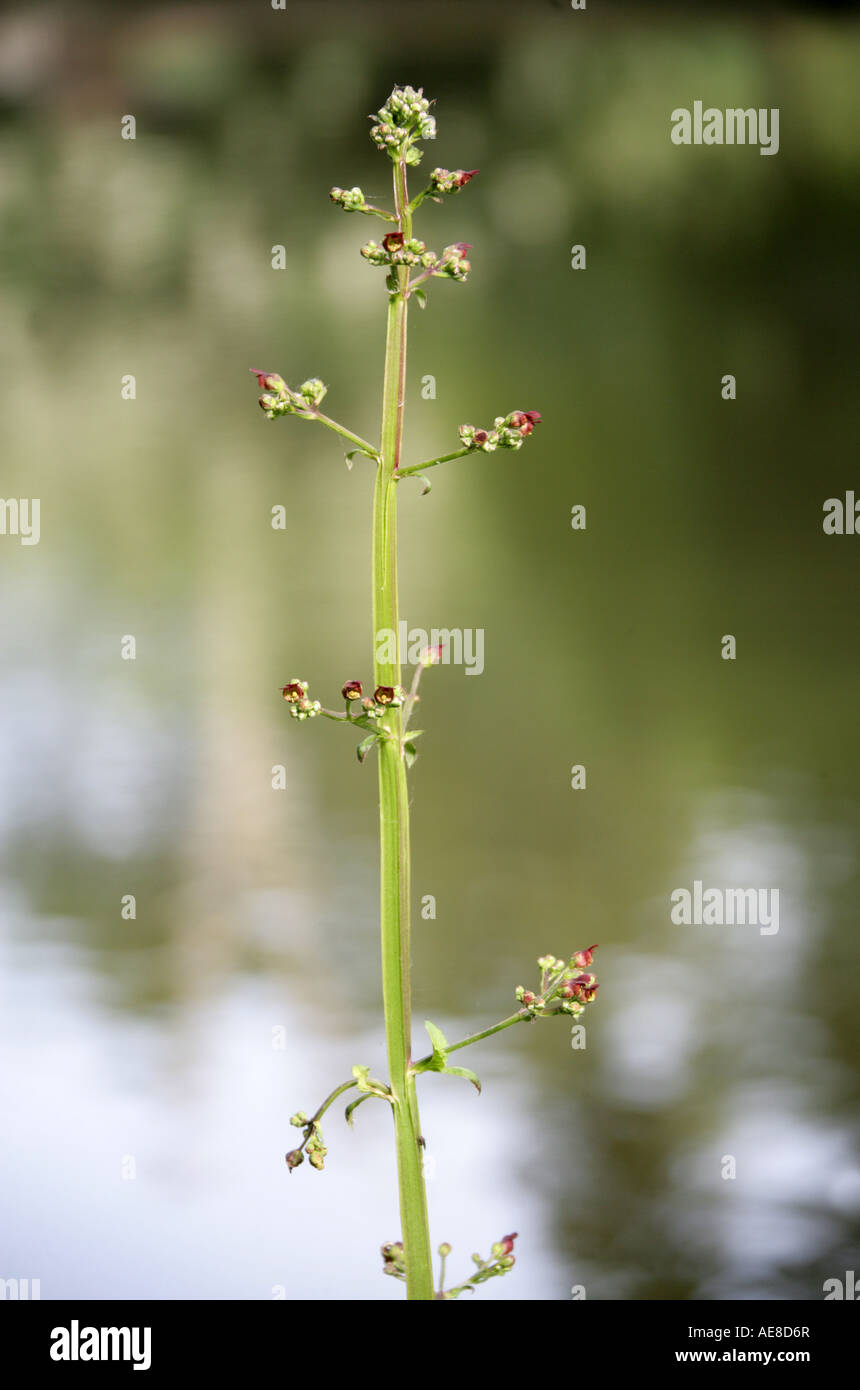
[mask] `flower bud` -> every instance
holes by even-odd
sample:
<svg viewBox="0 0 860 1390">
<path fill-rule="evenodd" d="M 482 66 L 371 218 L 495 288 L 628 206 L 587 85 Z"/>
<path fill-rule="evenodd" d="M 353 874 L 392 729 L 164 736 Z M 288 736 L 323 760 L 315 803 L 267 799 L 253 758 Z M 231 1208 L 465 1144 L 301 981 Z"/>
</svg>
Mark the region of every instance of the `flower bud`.
<svg viewBox="0 0 860 1390">
<path fill-rule="evenodd" d="M 581 969 L 585 969 L 593 963 L 593 953 L 599 947 L 595 944 L 588 948 L 574 954 L 573 959 L 573 963 Z"/>
<path fill-rule="evenodd" d="M 512 1233 L 503 1237 L 499 1243 L 502 1248 L 503 1255 L 510 1255 L 513 1250 L 515 1241 L 518 1237 L 518 1233 Z"/>
<path fill-rule="evenodd" d="M 304 1160 L 304 1153 L 299 1149 L 294 1149 L 286 1154 L 285 1160 L 289 1170 L 291 1171 L 301 1165 Z"/>
<path fill-rule="evenodd" d="M 479 171 L 478 169 L 470 170 L 459 170 L 451 171 L 436 167 L 431 174 L 430 187 L 430 196 L 455 193 L 467 184 Z"/>
<path fill-rule="evenodd" d="M 352 680 L 346 682 L 342 690 L 342 694 L 344 699 L 349 702 L 362 698 L 362 683 L 356 680 Z"/>
<path fill-rule="evenodd" d="M 358 187 L 346 190 L 336 187 L 331 189 L 329 194 L 331 201 L 345 210 L 364 212 L 367 207 L 365 197 L 362 190 Z"/>
<path fill-rule="evenodd" d="M 450 1244 L 444 1241 L 438 1248 L 438 1253 L 440 1257 L 447 1258 L 451 1253 L 452 1248 Z"/>
<path fill-rule="evenodd" d="M 518 429 L 524 438 L 532 432 L 535 426 L 541 422 L 541 413 L 536 411 L 515 411 L 507 418 L 506 423 L 510 428 Z"/>
<path fill-rule="evenodd" d="M 287 390 L 286 385 L 283 379 L 278 374 L 260 371 L 256 369 L 250 369 L 251 373 L 256 376 L 260 389 L 278 392 Z"/>
<path fill-rule="evenodd" d="M 299 388 L 299 393 L 306 402 L 311 406 L 315 408 L 321 403 L 327 392 L 327 388 L 321 380 L 316 378 L 305 381 Z"/>
<path fill-rule="evenodd" d="M 466 257 L 466 252 L 471 248 L 469 244 L 460 242 L 453 244 L 444 248 L 442 255 L 433 273 L 437 276 L 461 281 L 465 280 L 471 268 L 470 262 Z"/>
<path fill-rule="evenodd" d="M 289 1125 L 299 1128 L 304 1127 L 307 1123 L 307 1117 L 305 1113 L 300 1111 L 290 1117 Z"/>
</svg>

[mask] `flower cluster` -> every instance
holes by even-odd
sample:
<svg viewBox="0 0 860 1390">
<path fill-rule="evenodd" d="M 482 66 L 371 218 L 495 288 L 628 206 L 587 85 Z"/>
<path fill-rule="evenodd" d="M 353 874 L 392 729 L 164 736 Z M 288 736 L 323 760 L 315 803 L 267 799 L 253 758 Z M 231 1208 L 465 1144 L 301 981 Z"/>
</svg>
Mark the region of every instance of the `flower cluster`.
<svg viewBox="0 0 860 1390">
<path fill-rule="evenodd" d="M 381 1252 L 383 1259 L 383 1273 L 395 1277 L 405 1280 L 406 1274 L 403 1247 L 402 1242 L 388 1242 L 381 1247 Z"/>
<path fill-rule="evenodd" d="M 599 986 L 595 975 L 586 971 L 584 967 L 591 964 L 597 946 L 593 945 L 585 950 L 575 953 L 568 963 L 549 954 L 537 960 L 542 973 L 539 991 L 526 990 L 522 985 L 516 988 L 516 998 L 531 1017 L 548 1014 L 565 1013 L 578 1017 L 584 1010 L 585 1006 L 595 1000 Z"/>
<path fill-rule="evenodd" d="M 309 1163 L 319 1171 L 323 1170 L 327 1149 L 323 1141 L 322 1131 L 319 1123 L 314 1120 L 309 1121 L 304 1112 L 298 1112 L 290 1118 L 290 1125 L 304 1130 L 304 1137 L 302 1145 L 286 1154 L 285 1159 L 290 1173 L 303 1162 L 306 1152 Z"/>
<path fill-rule="evenodd" d="M 438 258 L 434 252 L 428 251 L 425 242 L 413 238 L 406 240 L 402 232 L 391 232 L 384 237 L 381 245 L 372 240 L 362 248 L 360 254 L 374 266 L 420 266 L 426 269 L 436 265 Z"/>
<path fill-rule="evenodd" d="M 413 166 L 418 164 L 422 156 L 414 143 L 419 140 L 435 139 L 436 133 L 435 119 L 430 113 L 430 102 L 423 95 L 423 89 L 415 90 L 410 86 L 395 87 L 385 104 L 371 119 L 376 122 L 371 129 L 371 137 L 380 150 L 388 153 L 394 162 L 404 159 L 407 165 Z"/>
<path fill-rule="evenodd" d="M 355 679 L 346 682 L 342 690 L 342 694 L 349 710 L 353 705 L 358 706 L 360 701 L 361 718 L 377 719 L 382 717 L 389 706 L 400 707 L 406 699 L 406 691 L 400 686 L 395 687 L 379 685 L 375 688 L 372 696 L 363 697 L 363 684 Z"/>
<path fill-rule="evenodd" d="M 360 249 L 360 254 L 371 264 L 378 267 L 416 267 L 425 272 L 420 278 L 427 278 L 431 275 L 461 281 L 465 280 L 471 268 L 465 253 L 472 248 L 466 243 L 455 243 L 445 247 L 441 255 L 427 248 L 424 242 L 415 238 L 406 239 L 402 232 L 392 232 L 383 237 L 381 245 L 373 239 Z"/>
<path fill-rule="evenodd" d="M 296 414 L 305 418 L 313 418 L 326 394 L 327 388 L 322 380 L 315 378 L 303 382 L 297 391 L 292 390 L 280 375 L 251 369 L 263 392 L 259 399 L 259 403 L 269 419 L 292 414 Z"/>
<path fill-rule="evenodd" d="M 465 281 L 472 266 L 465 253 L 472 248 L 468 243 L 458 242 L 444 248 L 441 258 L 433 271 L 434 275 L 459 281 Z"/>
<path fill-rule="evenodd" d="M 485 430 L 465 423 L 459 427 L 459 436 L 467 449 L 491 452 L 498 448 L 519 449 L 526 437 L 532 433 L 535 426 L 541 422 L 541 414 L 537 411 L 513 411 L 506 417 L 496 417 L 490 430 Z"/>
<path fill-rule="evenodd" d="M 364 193 L 360 187 L 354 187 L 348 191 L 338 187 L 332 187 L 329 195 L 332 202 L 347 211 L 369 212 Z"/>
<path fill-rule="evenodd" d="M 513 1250 L 518 1233 L 512 1233 L 495 1242 L 491 1248 L 492 1259 L 486 1260 L 478 1254 L 472 1254 L 472 1259 L 477 1268 L 475 1272 L 461 1284 L 446 1290 L 441 1287 L 435 1298 L 439 1300 L 453 1300 L 465 1292 L 474 1292 L 476 1287 L 493 1277 L 502 1276 L 511 1270 L 516 1262 Z M 402 1241 L 388 1242 L 381 1247 L 383 1262 L 383 1273 L 406 1281 L 406 1268 Z M 445 1263 L 451 1252 L 451 1245 L 445 1241 L 438 1248 L 441 1264 L 440 1284 L 444 1282 Z"/>
<path fill-rule="evenodd" d="M 308 687 L 308 682 L 295 679 L 281 688 L 281 693 L 284 699 L 290 706 L 290 713 L 292 717 L 302 721 L 308 718 L 314 718 L 321 712 L 320 702 L 310 700 L 307 695 Z"/>
<path fill-rule="evenodd" d="M 479 169 L 450 171 L 442 168 L 437 168 L 432 171 L 428 192 L 428 196 L 433 197 L 440 195 L 457 193 L 478 174 Z"/>
</svg>

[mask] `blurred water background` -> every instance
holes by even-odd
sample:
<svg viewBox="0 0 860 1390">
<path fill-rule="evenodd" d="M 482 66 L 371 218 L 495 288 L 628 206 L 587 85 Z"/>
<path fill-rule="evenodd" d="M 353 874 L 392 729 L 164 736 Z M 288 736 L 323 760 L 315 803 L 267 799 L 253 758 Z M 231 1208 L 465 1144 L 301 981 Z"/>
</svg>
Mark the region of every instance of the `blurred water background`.
<svg viewBox="0 0 860 1390">
<path fill-rule="evenodd" d="M 300 421 L 265 421 L 248 367 L 327 380 L 331 413 L 367 437 L 377 434 L 385 309 L 382 279 L 357 253 L 378 226 L 330 207 L 333 183 L 387 196 L 387 166 L 368 141 L 366 117 L 400 81 L 436 96 L 440 135 L 423 164 L 482 169 L 463 195 L 421 212 L 419 236 L 474 243 L 468 285 L 433 284 L 428 312 L 411 316 L 406 448 L 411 462 L 455 447 L 457 425 L 517 408 L 542 410 L 545 422 L 527 448 L 438 469 L 431 496 L 402 487 L 402 613 L 413 626 L 485 629 L 485 673 L 443 668 L 425 677 L 423 754 L 414 774 L 415 895 L 438 905 L 415 929 L 416 1031 L 430 1017 L 453 1038 L 507 1014 L 537 955 L 600 943 L 601 994 L 579 1052 L 563 1020 L 509 1031 L 470 1053 L 485 1090 L 430 1076 L 422 1094 L 434 1239 L 453 1242 L 452 1274 L 509 1229 L 521 1232 L 515 1276 L 486 1286 L 481 1298 L 565 1300 L 581 1284 L 590 1299 L 820 1298 L 822 1281 L 855 1266 L 860 1173 L 857 1157 L 857 538 L 822 533 L 822 502 L 857 485 L 854 339 L 849 296 L 857 247 L 857 25 L 800 9 L 525 5 L 145 5 L 8 6 L 0 19 L 0 448 L 3 496 L 41 498 L 40 544 L 0 543 L 0 928 L 3 1145 L 0 1163 L 0 1277 L 40 1278 L 42 1297 L 399 1298 L 376 1253 L 398 1230 L 388 1114 L 364 1106 L 352 1132 L 332 1113 L 326 1173 L 285 1171 L 292 1111 L 311 1107 L 359 1061 L 384 1071 L 376 918 L 375 776 L 334 726 L 290 722 L 276 687 L 299 675 L 330 703 L 345 677 L 369 677 L 370 466 L 345 470 L 337 439 Z M 780 153 L 671 144 L 669 112 L 693 103 L 781 109 Z M 672 925 L 668 895 L 691 883 L 780 889 L 780 930 Z M 587 271 L 570 269 L 570 246 L 587 246 Z M 722 634 L 737 636 L 738 660 L 720 659 Z M 737 401 L 721 400 L 720 379 L 737 375 Z M 137 140 L 119 138 L 123 114 L 136 115 Z M 570 767 L 582 763 L 588 790 L 570 790 Z M 575 503 L 587 505 L 587 531 L 571 531 Z M 271 789 L 272 765 L 286 766 L 287 790 Z M 136 636 L 136 661 L 120 659 L 123 635 Z"/>
</svg>

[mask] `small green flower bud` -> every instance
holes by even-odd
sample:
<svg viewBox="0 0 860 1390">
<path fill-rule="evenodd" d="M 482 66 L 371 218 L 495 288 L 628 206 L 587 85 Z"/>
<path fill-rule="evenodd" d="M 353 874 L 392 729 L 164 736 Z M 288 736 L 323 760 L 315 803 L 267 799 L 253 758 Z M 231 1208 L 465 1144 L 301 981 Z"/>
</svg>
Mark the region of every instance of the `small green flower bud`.
<svg viewBox="0 0 860 1390">
<path fill-rule="evenodd" d="M 310 405 L 317 408 L 327 393 L 327 388 L 323 382 L 319 379 L 309 379 L 300 385 L 299 392 L 303 399 Z"/>
<path fill-rule="evenodd" d="M 465 280 L 471 268 L 470 263 L 466 257 L 466 252 L 471 249 L 468 243 L 456 243 L 444 248 L 442 255 L 437 266 L 434 271 L 434 275 L 459 281 Z"/>
<path fill-rule="evenodd" d="M 438 1248 L 438 1253 L 440 1257 L 447 1258 L 451 1253 L 452 1248 L 450 1244 L 444 1241 Z"/>
<path fill-rule="evenodd" d="M 366 211 L 367 207 L 365 197 L 362 190 L 358 187 L 346 190 L 336 187 L 331 189 L 329 196 L 332 202 L 348 211 Z"/>
<path fill-rule="evenodd" d="M 290 1117 L 289 1125 L 299 1128 L 303 1128 L 307 1123 L 307 1115 L 303 1112 L 299 1111 Z"/>
<path fill-rule="evenodd" d="M 430 182 L 430 192 L 431 196 L 439 194 L 449 194 L 459 192 L 479 171 L 479 169 L 450 171 L 446 169 L 437 168 L 432 171 Z"/>
</svg>

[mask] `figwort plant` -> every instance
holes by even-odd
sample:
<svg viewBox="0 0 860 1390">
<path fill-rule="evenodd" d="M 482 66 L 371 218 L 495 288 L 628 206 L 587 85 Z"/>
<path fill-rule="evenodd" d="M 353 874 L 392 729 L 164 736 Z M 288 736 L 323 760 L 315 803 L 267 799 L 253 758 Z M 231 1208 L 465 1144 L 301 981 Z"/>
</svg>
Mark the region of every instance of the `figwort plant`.
<svg viewBox="0 0 860 1390">
<path fill-rule="evenodd" d="M 438 1288 L 434 1287 L 416 1083 L 422 1072 L 435 1071 L 467 1079 L 480 1091 L 478 1076 L 450 1060 L 455 1052 L 521 1022 L 558 1014 L 577 1017 L 595 997 L 598 985 L 590 969 L 594 946 L 561 960 L 549 955 L 539 958 L 540 982 L 534 990 L 516 989 L 517 1011 L 494 1025 L 452 1044 L 428 1021 L 431 1052 L 413 1061 L 411 1036 L 410 849 L 408 772 L 414 762 L 420 730 L 411 728 L 422 671 L 443 658 L 439 647 L 423 651 L 408 692 L 401 684 L 400 654 L 379 640 L 382 633 L 398 633 L 396 502 L 398 486 L 406 478 L 421 478 L 428 492 L 427 469 L 473 453 L 520 449 L 541 419 L 537 411 L 514 410 L 482 429 L 466 423 L 459 428 L 460 448 L 424 463 L 404 466 L 402 452 L 408 310 L 411 300 L 423 308 L 431 279 L 465 280 L 470 270 L 466 243 L 453 243 L 437 255 L 413 235 L 413 215 L 426 200 L 438 202 L 464 188 L 479 171 L 434 169 L 426 186 L 410 200 L 406 173 L 422 159 L 417 142 L 435 138 L 435 121 L 423 92 L 397 86 L 372 121 L 371 138 L 393 163 L 393 211 L 369 204 L 360 188 L 330 190 L 331 200 L 346 211 L 379 218 L 392 229 L 360 249 L 366 261 L 385 270 L 388 310 L 380 444 L 377 448 L 320 411 L 327 386 L 315 377 L 293 390 L 278 374 L 255 371 L 261 389 L 260 404 L 269 419 L 292 415 L 321 423 L 349 442 L 348 465 L 360 454 L 375 466 L 372 560 L 374 669 L 372 693 L 366 694 L 360 680 L 348 680 L 342 690 L 344 710 L 329 710 L 310 696 L 307 681 L 292 678 L 281 691 L 298 722 L 322 716 L 362 733 L 356 752 L 361 763 L 375 749 L 379 769 L 382 986 L 389 1081 L 372 1078 L 367 1066 L 353 1066 L 351 1078 L 335 1088 L 311 1116 L 299 1111 L 290 1123 L 302 1132 L 302 1143 L 285 1156 L 291 1172 L 305 1161 L 322 1170 L 326 1153 L 320 1120 L 336 1099 L 353 1088 L 358 1093 L 345 1108 L 347 1121 L 367 1099 L 378 1098 L 392 1108 L 403 1239 L 382 1246 L 384 1272 L 404 1281 L 409 1300 L 450 1299 L 514 1267 L 514 1233 L 494 1243 L 490 1260 L 472 1256 L 477 1270 L 460 1284 L 444 1288 L 444 1269 L 450 1245 L 439 1246 L 441 1266 Z"/>
</svg>

